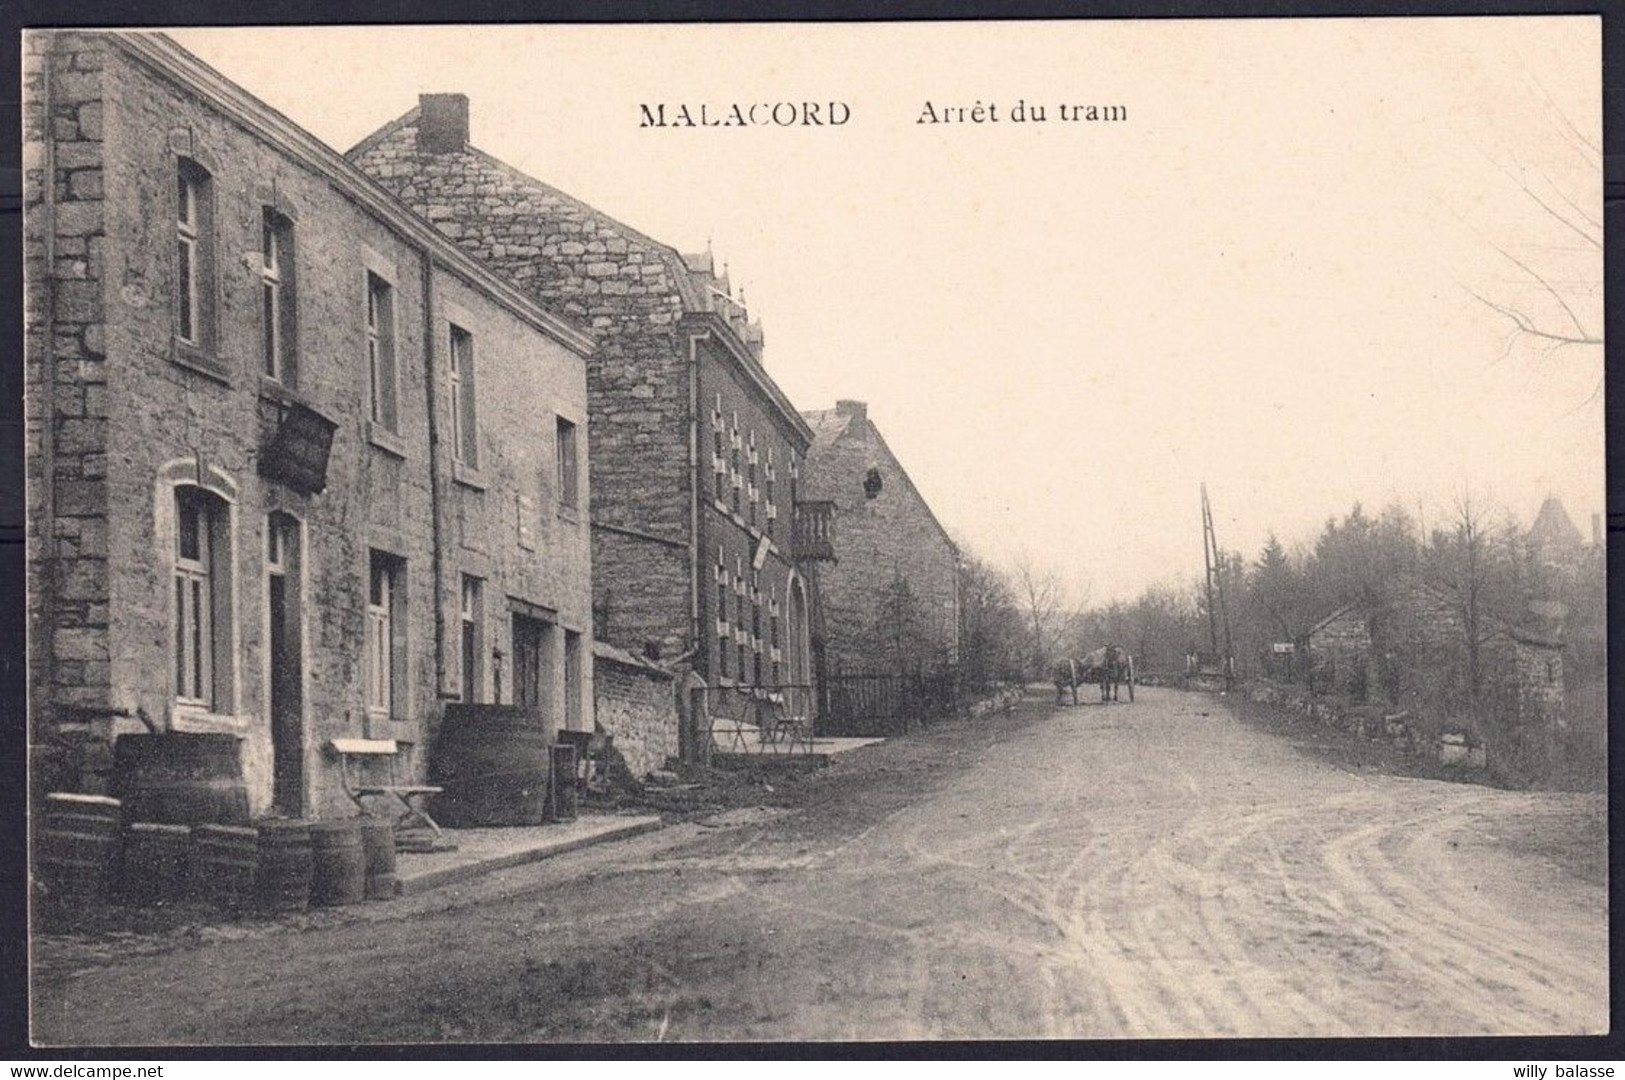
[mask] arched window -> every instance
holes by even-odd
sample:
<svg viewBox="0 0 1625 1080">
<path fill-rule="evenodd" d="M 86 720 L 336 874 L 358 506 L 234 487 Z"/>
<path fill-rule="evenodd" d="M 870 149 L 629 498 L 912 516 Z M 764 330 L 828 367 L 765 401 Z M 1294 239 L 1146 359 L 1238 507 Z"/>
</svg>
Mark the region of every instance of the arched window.
<svg viewBox="0 0 1625 1080">
<path fill-rule="evenodd" d="M 179 486 L 174 489 L 175 521 L 175 542 L 173 554 L 173 651 L 176 702 L 222 712 L 229 708 L 230 635 L 229 574 L 229 510 L 223 498 L 198 486 Z"/>
</svg>

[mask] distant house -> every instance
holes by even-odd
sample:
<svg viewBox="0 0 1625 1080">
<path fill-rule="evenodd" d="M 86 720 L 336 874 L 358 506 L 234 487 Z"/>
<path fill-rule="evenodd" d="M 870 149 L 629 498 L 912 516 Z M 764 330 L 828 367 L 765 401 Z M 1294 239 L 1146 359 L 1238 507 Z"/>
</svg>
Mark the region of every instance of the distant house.
<svg viewBox="0 0 1625 1080">
<path fill-rule="evenodd" d="M 1562 502 L 1554 496 L 1547 496 L 1525 538 L 1531 553 L 1537 564 L 1563 566 L 1574 562 L 1586 546 L 1586 541 Z M 1600 532 L 1600 522 L 1593 520 L 1593 534 Z M 1600 543 L 1600 536 L 1593 535 L 1593 543 Z"/>
<path fill-rule="evenodd" d="M 1465 606 L 1453 589 L 1408 574 L 1399 581 L 1388 604 L 1377 606 L 1359 602 L 1342 605 L 1316 624 L 1307 635 L 1310 662 L 1318 678 L 1330 689 L 1364 698 L 1396 701 L 1427 683 L 1466 695 L 1470 637 L 1476 646 L 1481 690 L 1514 704 L 1519 720 L 1549 723 L 1557 721 L 1563 701 L 1563 608 L 1559 605 L 1535 602 L 1515 625 L 1485 613 L 1478 616 L 1475 634 L 1468 634 Z"/>
<path fill-rule="evenodd" d="M 958 663 L 959 591 L 958 550 L 867 413 L 864 402 L 844 400 L 833 409 L 802 413 L 814 435 L 806 460 L 804 482 L 808 499 L 831 501 L 840 530 L 834 546 L 835 562 L 822 567 L 821 582 L 824 663 L 832 672 L 907 671 L 948 667 Z"/>
</svg>

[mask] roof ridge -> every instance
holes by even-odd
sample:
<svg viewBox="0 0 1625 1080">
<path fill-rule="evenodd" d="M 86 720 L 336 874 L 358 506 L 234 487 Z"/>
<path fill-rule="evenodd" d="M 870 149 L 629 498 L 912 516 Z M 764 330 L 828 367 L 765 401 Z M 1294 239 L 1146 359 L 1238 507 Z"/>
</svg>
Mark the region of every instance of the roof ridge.
<svg viewBox="0 0 1625 1080">
<path fill-rule="evenodd" d="M 343 152 L 343 156 L 352 160 L 379 145 L 386 139 L 405 127 L 418 121 L 421 116 L 421 105 L 416 105 L 394 120 L 388 122 L 363 138 L 348 150 Z"/>
</svg>

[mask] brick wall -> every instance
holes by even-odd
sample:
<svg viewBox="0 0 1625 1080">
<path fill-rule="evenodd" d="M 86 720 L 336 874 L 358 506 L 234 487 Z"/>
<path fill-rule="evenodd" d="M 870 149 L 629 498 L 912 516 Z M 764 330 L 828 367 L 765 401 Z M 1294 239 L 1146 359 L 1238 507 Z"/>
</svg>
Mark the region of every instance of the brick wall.
<svg viewBox="0 0 1625 1080">
<path fill-rule="evenodd" d="M 806 464 L 808 497 L 836 502 L 836 562 L 819 570 L 827 654 L 831 670 L 874 671 L 957 659 L 958 596 L 957 553 L 859 402 L 842 402 L 834 412 L 814 414 L 817 435 Z M 882 485 L 876 498 L 869 499 L 862 485 L 871 467 L 878 471 Z M 907 602 L 900 601 L 901 583 L 906 583 Z"/>
<path fill-rule="evenodd" d="M 595 675 L 594 688 L 596 715 L 599 726 L 613 737 L 614 745 L 634 777 L 641 777 L 653 770 L 663 768 L 668 760 L 679 754 L 679 724 L 671 675 L 638 662 L 629 655 L 601 647 L 594 658 Z"/>
<path fill-rule="evenodd" d="M 793 636 L 789 601 L 794 588 L 805 598 L 808 585 L 794 566 L 791 549 L 793 476 L 799 468 L 808 443 L 787 430 L 757 390 L 736 377 L 733 361 L 724 346 L 710 340 L 702 345 L 700 370 L 702 494 L 701 625 L 708 630 L 702 669 L 719 684 L 806 685 L 811 682 L 810 641 L 805 620 L 800 621 Z M 730 593 L 726 611 L 720 610 L 716 576 L 719 565 L 726 573 Z M 721 435 L 723 495 L 717 498 L 717 435 Z M 719 616 L 732 628 L 727 641 L 717 631 Z M 778 610 L 778 645 L 773 644 L 772 627 L 775 604 Z M 753 446 L 757 458 L 753 498 L 750 453 Z M 755 600 L 760 599 L 760 633 L 756 633 Z M 754 567 L 755 555 L 766 546 L 761 568 Z M 744 645 L 745 667 L 740 666 L 740 645 Z M 773 511 L 770 517 L 768 494 L 771 487 Z M 739 440 L 737 459 L 732 444 Z"/>
</svg>

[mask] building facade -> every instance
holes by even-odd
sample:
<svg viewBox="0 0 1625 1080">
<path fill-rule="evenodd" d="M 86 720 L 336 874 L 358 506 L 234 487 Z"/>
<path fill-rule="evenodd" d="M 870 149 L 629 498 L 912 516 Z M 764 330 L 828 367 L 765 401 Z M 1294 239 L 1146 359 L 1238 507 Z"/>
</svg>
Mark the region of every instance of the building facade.
<svg viewBox="0 0 1625 1080">
<path fill-rule="evenodd" d="M 1378 609 L 1354 602 L 1336 609 L 1309 631 L 1307 641 L 1314 678 L 1326 689 L 1374 701 L 1400 702 L 1417 693 L 1441 695 L 1463 703 L 1469 700 L 1470 669 L 1476 658 L 1481 694 L 1506 703 L 1519 720 L 1545 725 L 1559 722 L 1564 699 L 1564 646 L 1561 609 L 1537 602 L 1517 625 L 1480 613 L 1470 634 L 1463 605 L 1453 591 L 1407 574 L 1396 583 L 1392 600 Z"/>
<path fill-rule="evenodd" d="M 93 743 L 147 728 L 237 734 L 253 811 L 321 816 L 353 813 L 324 744 L 336 737 L 396 738 L 413 774 L 420 776 L 446 700 L 534 704 L 552 726 L 590 728 L 593 696 L 586 361 L 594 340 L 455 246 L 344 158 L 161 35 L 52 32 L 27 37 L 25 104 L 30 680 L 34 736 L 70 732 Z"/>
<path fill-rule="evenodd" d="M 474 255 L 533 296 L 589 326 L 599 345 L 589 365 L 594 601 L 600 638 L 665 665 L 699 673 L 711 687 L 806 685 L 812 680 L 810 575 L 796 542 L 800 472 L 812 434 L 763 366 L 763 336 L 707 255 L 687 257 L 470 145 L 468 100 L 460 94 L 430 94 L 416 108 L 361 142 L 348 156 Z M 827 515 L 811 528 L 827 530 Z"/>
<path fill-rule="evenodd" d="M 839 525 L 834 564 L 824 567 L 820 577 L 825 663 L 830 672 L 906 672 L 950 668 L 958 664 L 960 613 L 958 550 L 859 401 L 838 401 L 834 409 L 803 413 L 815 436 L 804 470 L 808 497 L 831 502 Z"/>
</svg>

